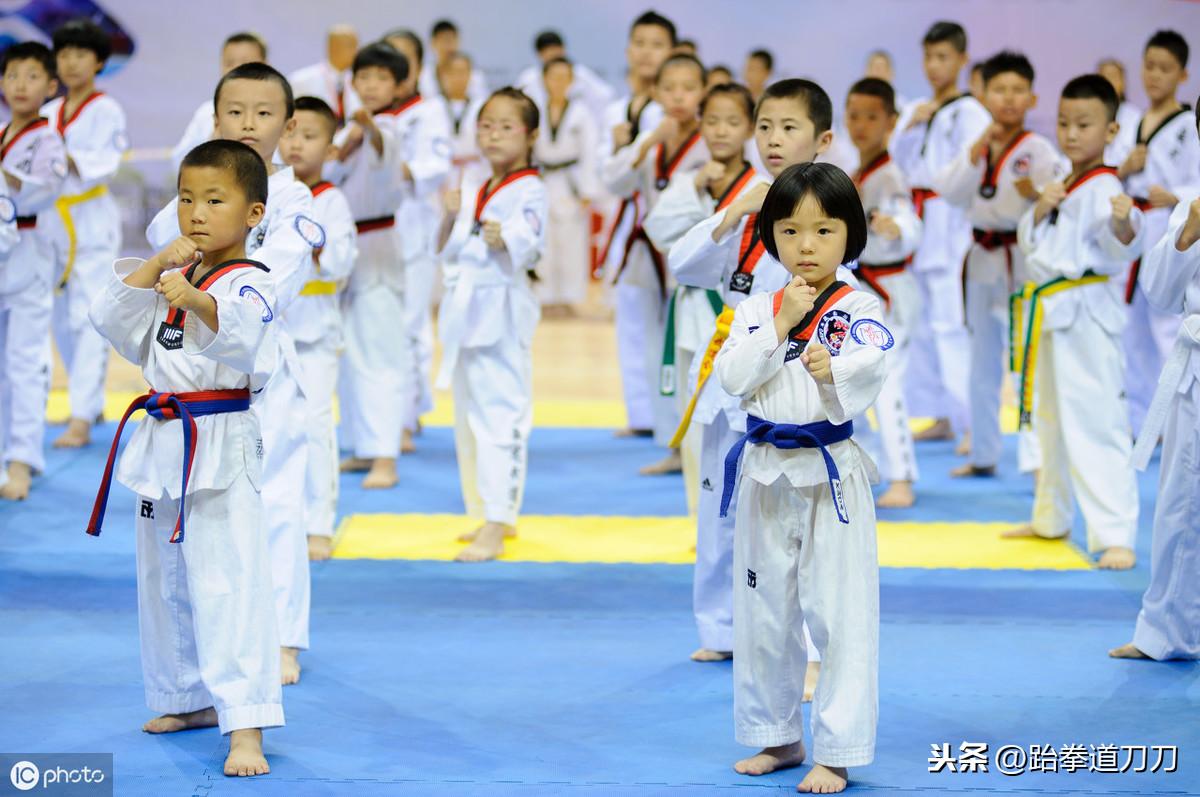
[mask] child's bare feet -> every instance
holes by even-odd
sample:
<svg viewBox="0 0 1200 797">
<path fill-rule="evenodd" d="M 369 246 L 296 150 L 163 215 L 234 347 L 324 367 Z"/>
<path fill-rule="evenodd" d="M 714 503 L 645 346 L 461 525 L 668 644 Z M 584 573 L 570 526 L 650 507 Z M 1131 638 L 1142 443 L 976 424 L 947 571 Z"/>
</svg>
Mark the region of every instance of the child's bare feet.
<svg viewBox="0 0 1200 797">
<path fill-rule="evenodd" d="M 670 449 L 667 456 L 655 463 L 642 467 L 639 471 L 640 475 L 662 475 L 678 473 L 682 472 L 682 460 L 681 455 L 678 449 Z"/>
<path fill-rule="evenodd" d="M 1120 659 L 1149 659 L 1150 657 L 1143 652 L 1131 642 L 1116 648 L 1112 649 L 1108 652 L 1109 657 Z"/>
<path fill-rule="evenodd" d="M 1127 570 L 1133 568 L 1136 562 L 1136 556 L 1133 550 L 1125 547 L 1115 546 L 1104 550 L 1097 564 L 1100 569 L 1119 570 Z"/>
<path fill-rule="evenodd" d="M 968 463 L 958 466 L 950 471 L 951 478 L 987 478 L 994 477 L 996 473 L 996 466 L 979 466 Z"/>
<path fill-rule="evenodd" d="M 642 429 L 630 427 L 614 431 L 614 437 L 619 438 L 645 438 L 653 436 L 653 431 L 649 429 Z"/>
<path fill-rule="evenodd" d="M 690 660 L 697 662 L 716 662 L 725 661 L 731 659 L 733 655 L 731 651 L 718 651 L 705 648 L 701 648 L 691 653 Z"/>
<path fill-rule="evenodd" d="M 262 750 L 262 733 L 260 729 L 243 729 L 232 731 L 230 735 L 230 751 L 225 761 L 224 768 L 224 775 L 243 777 L 268 774 L 270 769 Z"/>
<path fill-rule="evenodd" d="M 882 508 L 908 508 L 914 505 L 915 498 L 910 481 L 892 481 L 887 489 L 877 498 L 877 507 Z"/>
<path fill-rule="evenodd" d="M 321 535 L 307 535 L 308 555 L 309 561 L 324 561 L 330 559 L 332 554 L 332 538 Z"/>
<path fill-rule="evenodd" d="M 11 461 L 7 470 L 7 482 L 0 489 L 0 498 L 17 501 L 26 499 L 30 492 L 32 481 L 32 470 L 28 464 L 17 461 Z"/>
<path fill-rule="evenodd" d="M 733 767 L 739 774 L 756 776 L 768 774 L 775 771 L 799 766 L 807 756 L 802 740 L 793 744 L 775 747 L 768 747 L 753 756 L 737 761 Z"/>
<path fill-rule="evenodd" d="M 415 453 L 417 449 L 413 440 L 413 432 L 407 429 L 402 430 L 400 450 L 401 454 L 410 454 Z"/>
<path fill-rule="evenodd" d="M 154 734 L 169 733 L 198 728 L 213 727 L 218 726 L 218 718 L 214 707 L 209 707 L 198 711 L 180 714 L 166 714 L 151 720 L 143 725 L 143 731 Z"/>
<path fill-rule="evenodd" d="M 1035 532 L 1034 528 L 1030 524 L 1020 527 L 1002 532 L 1001 537 L 1007 539 L 1062 539 L 1069 536 L 1069 530 L 1065 530 L 1062 534 L 1051 538 L 1043 537 Z"/>
<path fill-rule="evenodd" d="M 479 529 L 474 540 L 456 556 L 456 561 L 463 562 L 480 562 L 494 560 L 504 553 L 504 539 L 513 527 L 503 524 L 488 521 Z"/>
<path fill-rule="evenodd" d="M 816 763 L 797 787 L 798 792 L 807 793 L 824 794 L 841 792 L 846 788 L 848 777 L 847 769 L 840 767 L 827 767 Z"/>
<path fill-rule="evenodd" d="M 813 698 L 819 677 L 821 665 L 820 661 L 810 661 L 807 665 L 802 702 L 811 702 Z"/>
<path fill-rule="evenodd" d="M 956 456 L 968 456 L 971 452 L 971 435 L 969 431 L 966 431 L 963 435 L 956 447 L 955 452 Z"/>
<path fill-rule="evenodd" d="M 478 536 L 480 532 L 486 524 L 486 523 L 476 528 L 460 535 L 457 539 L 460 542 L 473 542 Z M 515 527 L 510 526 L 506 526 L 505 539 L 514 539 L 518 536 Z"/>
<path fill-rule="evenodd" d="M 363 489 L 388 489 L 394 487 L 398 482 L 395 458 L 376 458 L 372 462 L 369 470 L 362 483 Z"/>
<path fill-rule="evenodd" d="M 299 648 L 291 647 L 281 647 L 280 651 L 281 657 L 280 661 L 281 671 L 281 685 L 289 685 L 297 683 L 300 678 L 301 668 L 298 659 Z"/>
<path fill-rule="evenodd" d="M 913 437 L 914 441 L 918 442 L 948 440 L 954 440 L 954 434 L 948 418 L 939 418 L 930 426 L 917 433 Z"/>
<path fill-rule="evenodd" d="M 352 473 L 367 472 L 371 468 L 373 460 L 365 458 L 351 457 L 341 461 L 339 468 L 340 472 L 347 473 Z"/>
<path fill-rule="evenodd" d="M 66 430 L 51 444 L 55 448 L 78 448 L 86 446 L 91 442 L 90 437 L 91 425 L 89 421 L 73 417 L 69 419 Z"/>
</svg>

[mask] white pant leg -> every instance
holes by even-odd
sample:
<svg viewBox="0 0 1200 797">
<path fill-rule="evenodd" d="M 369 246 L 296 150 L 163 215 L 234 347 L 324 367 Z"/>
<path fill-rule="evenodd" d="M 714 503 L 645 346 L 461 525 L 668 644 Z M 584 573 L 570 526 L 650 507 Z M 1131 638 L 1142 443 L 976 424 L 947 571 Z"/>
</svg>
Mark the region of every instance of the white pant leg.
<svg viewBox="0 0 1200 797">
<path fill-rule="evenodd" d="M 403 414 L 402 419 L 403 429 L 415 432 L 420 415 L 432 409 L 432 385 L 430 380 L 432 355 L 432 292 L 437 269 L 432 257 L 424 254 L 405 263 L 404 322 L 409 350 L 407 362 L 410 371 L 402 378 L 400 402 Z"/>
<path fill-rule="evenodd" d="M 463 348 L 460 352 L 453 379 L 456 414 L 456 447 L 465 502 L 470 513 L 474 515 L 481 509 L 485 521 L 515 525 L 522 501 L 527 465 L 528 438 L 532 428 L 532 353 L 514 336 L 504 336 L 492 346 Z"/>
<path fill-rule="evenodd" d="M 699 498 L 701 443 L 701 432 L 698 424 L 692 423 L 689 427 L 680 445 L 680 449 L 688 515 L 696 516 Z M 677 348 L 675 353 L 676 359 L 676 389 L 673 398 L 676 405 L 676 417 L 682 419 L 682 415 L 691 397 L 691 386 L 687 377 L 690 372 L 695 352 Z"/>
<path fill-rule="evenodd" d="M 403 411 L 400 405 L 403 380 L 412 373 L 409 364 L 412 354 L 407 336 L 387 319 L 402 319 L 404 311 L 403 297 L 398 290 L 383 284 L 376 284 L 353 292 L 347 298 L 344 317 L 345 349 L 342 406 L 349 409 L 343 416 L 350 425 L 349 437 L 355 456 L 368 459 L 397 457 L 399 453 Z"/>
<path fill-rule="evenodd" d="M 539 279 L 534 288 L 542 304 L 580 304 L 585 300 L 590 270 L 590 211 L 584 210 L 576 198 L 568 196 L 551 205 L 546 232 L 546 250 L 537 267 Z"/>
<path fill-rule="evenodd" d="M 1004 378 L 1009 296 L 1007 281 L 985 281 L 972 279 L 968 276 L 966 283 L 966 307 L 970 344 L 970 380 L 969 401 L 971 437 L 970 464 L 979 468 L 997 467 L 1002 454 L 1002 439 L 1000 425 L 1001 392 Z M 971 251 L 970 258 L 984 258 L 990 255 L 977 248 Z"/>
<path fill-rule="evenodd" d="M 103 414 L 106 375 L 110 345 L 96 330 L 88 318 L 89 307 L 94 296 L 102 291 L 116 255 L 114 251 L 81 248 L 77 255 L 66 287 L 54 296 L 53 319 L 54 336 L 68 375 L 68 393 L 71 417 L 92 422 Z"/>
<path fill-rule="evenodd" d="M 307 545 L 306 500 L 297 495 L 297 486 L 306 484 L 309 418 L 307 402 L 291 366 L 281 364 L 269 380 L 259 407 L 259 416 L 264 448 L 262 499 L 279 639 L 282 646 L 307 649 L 309 645 L 309 627 L 311 588 Z"/>
<path fill-rule="evenodd" d="M 44 446 L 46 408 L 51 378 L 51 355 L 49 338 L 52 310 L 52 296 L 50 287 L 39 280 L 19 292 L 0 298 L 0 354 L 4 366 L 0 376 L 0 387 L 5 393 L 4 403 L 7 407 L 7 435 L 0 440 L 3 446 L 0 466 L 15 461 L 27 464 L 37 472 L 45 469 Z"/>
<path fill-rule="evenodd" d="M 1070 467 L 1058 408 L 1057 381 L 1053 378 L 1057 366 L 1055 354 L 1047 344 L 1049 333 L 1042 333 L 1036 367 L 1034 389 L 1035 393 L 1033 430 L 1037 437 L 1042 456 L 1042 466 L 1040 476 L 1036 483 L 1031 525 L 1039 536 L 1050 538 L 1059 537 L 1069 531 L 1073 520 L 1073 508 L 1070 479 Z"/>
<path fill-rule="evenodd" d="M 1126 373 L 1125 387 L 1128 398 L 1132 425 L 1135 433 L 1139 431 L 1153 395 L 1166 356 L 1173 345 L 1181 321 L 1178 315 L 1161 313 L 1150 306 L 1141 287 L 1135 289 L 1133 300 L 1129 307 L 1129 323 L 1122 340 L 1125 355 Z"/>
<path fill-rule="evenodd" d="M 139 624 L 146 695 L 149 708 L 160 713 L 182 713 L 215 707 L 222 735 L 238 729 L 274 727 L 284 725 L 278 637 L 271 601 L 271 583 L 260 496 L 244 473 L 224 491 L 200 490 L 188 496 L 185 539 L 177 545 L 169 542 L 179 509 L 176 501 L 139 496 L 136 512 Z"/>
<path fill-rule="evenodd" d="M 638 311 L 641 315 L 641 323 L 646 331 L 646 347 L 641 354 L 647 382 L 650 386 L 650 393 L 655 443 L 663 447 L 668 446 L 680 422 L 680 411 L 674 395 L 662 395 L 661 386 L 662 355 L 665 337 L 666 306 L 656 289 L 643 289 Z"/>
<path fill-rule="evenodd" d="M 915 482 L 919 475 L 909 417 L 905 387 L 911 352 L 910 330 L 894 314 L 889 313 L 885 319 L 894 339 L 894 345 L 890 355 L 888 372 L 874 407 L 879 428 L 878 436 L 878 446 L 883 455 L 881 459 L 883 479 L 887 481 L 904 481 Z"/>
<path fill-rule="evenodd" d="M 615 319 L 618 358 L 621 373 L 623 394 L 629 427 L 633 429 L 653 429 L 655 416 L 652 402 L 651 391 L 658 392 L 658 378 L 649 381 L 645 365 L 646 351 L 652 344 L 652 336 L 645 324 L 647 291 L 643 288 L 618 281 L 614 289 Z M 658 346 L 661 353 L 661 338 Z"/>
<path fill-rule="evenodd" d="M 333 399 L 338 373 L 338 351 L 324 342 L 309 344 L 297 342 L 296 347 L 300 365 L 305 404 L 308 410 L 307 433 L 305 529 L 309 535 L 332 536 L 334 531 L 338 490 L 338 454 L 337 435 L 333 413 Z"/>
<path fill-rule="evenodd" d="M 948 417 L 956 430 L 963 430 L 967 423 L 969 348 L 962 304 L 961 263 L 956 267 L 948 265 L 913 271 L 919 285 L 926 323 L 917 325 L 912 334 L 914 345 L 906 385 L 911 411 L 917 416 Z"/>
<path fill-rule="evenodd" d="M 720 518 L 720 504 L 724 480 L 725 455 L 742 435 L 731 429 L 725 413 L 721 411 L 711 424 L 692 423 L 692 428 L 699 430 L 701 440 L 699 462 L 700 491 L 698 496 L 696 560 L 693 583 L 693 609 L 701 647 L 718 651 L 731 651 L 733 647 L 733 557 L 734 526 L 737 510 L 737 496 L 735 492 L 726 518 Z M 720 389 L 718 384 L 707 389 Z"/>
<path fill-rule="evenodd" d="M 1133 639 L 1134 646 L 1157 660 L 1200 658 L 1200 557 L 1200 448 L 1200 383 L 1193 382 L 1186 393 L 1178 394 L 1164 430 L 1159 483 L 1154 521 L 1150 584 L 1144 595 Z"/>
</svg>

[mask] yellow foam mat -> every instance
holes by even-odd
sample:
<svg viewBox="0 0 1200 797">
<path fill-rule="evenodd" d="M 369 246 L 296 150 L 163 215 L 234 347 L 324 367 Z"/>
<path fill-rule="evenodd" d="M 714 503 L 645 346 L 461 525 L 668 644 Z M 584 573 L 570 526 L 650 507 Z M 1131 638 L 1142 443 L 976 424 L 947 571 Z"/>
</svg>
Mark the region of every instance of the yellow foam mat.
<svg viewBox="0 0 1200 797">
<path fill-rule="evenodd" d="M 682 564 L 694 563 L 695 521 L 684 517 L 543 516 L 529 515 L 521 517 L 519 538 L 507 541 L 504 561 L 532 562 Z M 1091 560 L 1067 540 L 1004 540 L 998 535 L 1012 523 L 880 523 L 878 528 L 880 566 L 889 567 L 972 569 L 1078 570 L 1089 569 Z M 439 514 L 354 514 L 344 519 L 339 529 L 334 558 L 451 560 L 463 546 L 456 538 L 479 524 L 466 516 Z"/>
</svg>

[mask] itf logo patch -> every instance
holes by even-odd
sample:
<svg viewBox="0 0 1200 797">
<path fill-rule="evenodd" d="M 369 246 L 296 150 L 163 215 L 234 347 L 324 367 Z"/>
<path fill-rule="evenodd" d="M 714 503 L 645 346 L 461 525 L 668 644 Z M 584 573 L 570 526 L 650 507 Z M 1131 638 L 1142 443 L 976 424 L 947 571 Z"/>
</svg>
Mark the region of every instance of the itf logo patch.
<svg viewBox="0 0 1200 797">
<path fill-rule="evenodd" d="M 182 348 L 182 342 L 184 334 L 183 322 L 181 317 L 179 325 L 174 325 L 165 320 L 160 324 L 156 337 L 157 342 L 166 350 L 173 351 Z"/>
</svg>

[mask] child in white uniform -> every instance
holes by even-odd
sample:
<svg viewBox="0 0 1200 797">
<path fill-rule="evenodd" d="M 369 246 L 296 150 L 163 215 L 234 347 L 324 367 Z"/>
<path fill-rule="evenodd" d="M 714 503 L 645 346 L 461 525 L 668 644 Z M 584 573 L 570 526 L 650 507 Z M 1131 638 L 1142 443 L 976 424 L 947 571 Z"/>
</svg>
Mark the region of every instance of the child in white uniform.
<svg viewBox="0 0 1200 797">
<path fill-rule="evenodd" d="M 1005 536 L 1053 538 L 1068 536 L 1074 511 L 1072 497 L 1077 498 L 1086 523 L 1089 552 L 1100 552 L 1099 567 L 1126 570 L 1135 564 L 1134 544 L 1137 528 L 1138 496 L 1134 470 L 1130 463 L 1131 443 L 1120 342 L 1127 318 L 1117 294 L 1107 282 L 1126 273 L 1142 232 L 1142 215 L 1123 192 L 1115 169 L 1103 165 L 1104 150 L 1116 133 L 1117 96 L 1110 83 L 1098 75 L 1086 75 L 1071 80 L 1063 89 L 1058 116 L 1058 144 L 1073 164 L 1068 183 L 1050 182 L 1019 223 L 1018 241 L 1025 255 L 1027 278 L 1024 333 L 1021 348 L 1021 424 L 1026 427 L 1033 418 L 1043 460 L 1035 495 L 1032 523 Z"/>
<path fill-rule="evenodd" d="M 482 107 L 477 127 L 480 149 L 493 168 L 490 179 L 464 185 L 462 192 L 448 192 L 439 243 L 445 270 L 445 293 L 439 316 L 439 337 L 444 347 L 438 389 L 454 388 L 455 440 L 463 494 L 468 514 L 484 524 L 466 539 L 472 543 L 458 554 L 458 561 L 486 561 L 502 554 L 504 537 L 514 535 L 524 487 L 529 433 L 532 428 L 532 338 L 540 313 L 529 282 L 543 250 L 547 212 L 545 187 L 530 163 L 539 125 L 537 106 L 518 90 L 507 88 L 496 91 Z"/>
<path fill-rule="evenodd" d="M 116 261 L 107 288 L 95 297 L 90 315 L 97 328 L 127 360 L 140 366 L 152 391 L 134 401 L 119 426 L 87 533 L 99 536 L 124 421 L 139 408 L 151 416 L 139 424 L 116 467 L 117 479 L 139 495 L 136 521 L 139 624 L 147 704 L 162 715 L 142 727 L 152 734 L 215 726 L 231 737 L 225 775 L 260 775 L 270 771 L 262 750 L 262 728 L 283 726 L 277 633 L 260 495 L 262 442 L 255 413 L 249 412 L 250 394 L 263 388 L 274 362 L 267 332 L 274 317 L 274 281 L 263 263 L 246 259 L 245 237 L 262 219 L 269 186 L 265 166 L 253 149 L 234 141 L 212 141 L 192 151 L 181 166 L 177 223 L 184 234 L 147 261 L 131 258 Z"/>
<path fill-rule="evenodd" d="M 792 166 L 775 181 L 757 220 L 763 244 L 794 276 L 780 292 L 752 296 L 737 307 L 730 335 L 716 360 L 717 374 L 725 390 L 740 397 L 748 416 L 747 433 L 728 454 L 725 493 L 738 489 L 734 566 L 734 732 L 739 743 L 765 748 L 734 766 L 741 774 L 760 775 L 805 761 L 801 705 L 806 653 L 801 624 L 806 621 L 823 663 L 812 706 L 813 767 L 798 787 L 801 792 L 828 793 L 845 789 L 849 768 L 873 761 L 878 707 L 878 571 L 874 506 L 870 484 L 877 477 L 869 457 L 851 439 L 854 419 L 875 402 L 886 376 L 885 353 L 895 341 L 883 322 L 880 300 L 837 281 L 838 267 L 860 255 L 867 236 L 865 214 L 853 182 L 835 165 L 816 163 Z M 740 459 L 741 483 L 735 481 Z"/>
</svg>

